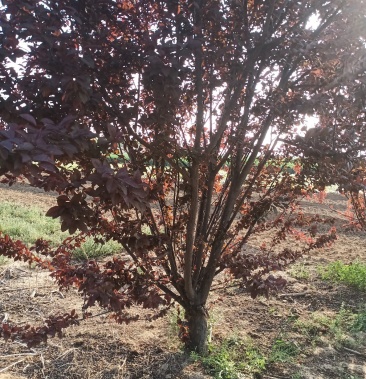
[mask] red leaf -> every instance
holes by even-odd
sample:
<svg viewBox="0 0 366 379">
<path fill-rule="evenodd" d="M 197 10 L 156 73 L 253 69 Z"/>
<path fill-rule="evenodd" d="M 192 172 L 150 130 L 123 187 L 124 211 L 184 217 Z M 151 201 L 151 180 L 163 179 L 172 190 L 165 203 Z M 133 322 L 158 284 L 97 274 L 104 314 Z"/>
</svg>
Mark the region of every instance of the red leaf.
<svg viewBox="0 0 366 379">
<path fill-rule="evenodd" d="M 63 207 L 55 206 L 53 207 L 52 207 L 47 211 L 46 216 L 49 217 L 55 218 L 59 217 L 62 212 Z"/>
</svg>

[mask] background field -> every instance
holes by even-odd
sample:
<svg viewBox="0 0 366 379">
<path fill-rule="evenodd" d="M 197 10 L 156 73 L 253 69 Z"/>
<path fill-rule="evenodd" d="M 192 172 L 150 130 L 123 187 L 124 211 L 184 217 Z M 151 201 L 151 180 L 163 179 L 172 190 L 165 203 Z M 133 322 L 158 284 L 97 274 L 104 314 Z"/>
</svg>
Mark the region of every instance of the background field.
<svg viewBox="0 0 366 379">
<path fill-rule="evenodd" d="M 0 343 L 0 378 L 130 378 L 177 378 L 181 379 L 226 378 L 263 378 L 320 379 L 324 378 L 357 379 L 366 378 L 366 308 L 365 299 L 366 277 L 366 234 L 349 227 L 348 221 L 342 214 L 347 208 L 347 200 L 339 194 L 330 193 L 322 204 L 315 199 L 308 199 L 302 204 L 306 213 L 320 214 L 332 218 L 340 236 L 334 245 L 304 257 L 284 274 L 290 282 L 285 290 L 269 299 L 261 298 L 253 300 L 244 292 L 233 288 L 219 289 L 210 297 L 213 306 L 211 322 L 212 330 L 211 354 L 206 358 L 185 355 L 177 335 L 176 321 L 179 310 L 174 308 L 168 316 L 152 323 L 142 320 L 129 325 L 115 325 L 101 309 L 95 309 L 94 316 L 75 327 L 67 330 L 63 339 L 50 339 L 48 345 L 30 349 L 18 342 Z M 2 259 L 0 263 L 0 320 L 5 318 L 18 323 L 27 322 L 39 325 L 48 314 L 69 311 L 74 308 L 80 313 L 82 301 L 76 292 L 60 293 L 47 274 L 36 268 Z M 39 229 L 33 230 L 33 222 L 41 221 L 41 237 L 54 239 L 55 244 L 61 237 L 56 224 L 42 218 L 42 214 L 56 202 L 54 196 L 22 185 L 0 188 L 0 228 L 24 239 L 23 230 L 32 230 L 29 241 L 39 233 Z M 119 246 L 111 245 L 103 252 L 91 242 L 78 255 L 79 259 L 96 256 L 105 260 L 105 255 L 119 253 Z M 16 219 L 24 214 L 27 209 L 25 227 Z M 262 240 L 253 242 L 249 248 L 255 250 Z M 144 311 L 137 307 L 132 311 L 144 315 Z M 15 224 L 12 230 L 6 229 Z"/>
</svg>

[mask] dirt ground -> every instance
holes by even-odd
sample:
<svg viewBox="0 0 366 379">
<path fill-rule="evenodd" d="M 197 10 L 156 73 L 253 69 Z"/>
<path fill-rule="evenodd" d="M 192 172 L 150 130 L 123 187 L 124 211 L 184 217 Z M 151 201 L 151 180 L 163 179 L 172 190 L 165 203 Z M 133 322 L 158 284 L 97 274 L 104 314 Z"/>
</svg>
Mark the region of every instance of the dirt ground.
<svg viewBox="0 0 366 379">
<path fill-rule="evenodd" d="M 290 269 L 284 274 L 288 280 L 288 285 L 284 291 L 268 299 L 260 298 L 253 300 L 245 292 L 232 289 L 223 289 L 214 294 L 211 300 L 216 303 L 211 312 L 213 316 L 213 342 L 232 336 L 245 339 L 250 338 L 264 352 L 269 351 L 275 339 L 280 335 L 285 335 L 301 347 L 302 351 L 292 362 L 270 364 L 265 372 L 255 378 L 280 379 L 300 378 L 307 379 L 351 379 L 366 378 L 366 336 L 362 349 L 355 351 L 325 343 L 315 346 L 304 346 L 304 336 L 295 332 L 289 325 L 291 318 L 309 319 L 316 311 L 331 316 L 343 306 L 352 308 L 364 303 L 366 294 L 341 285 L 336 285 L 320 280 L 317 269 L 328 262 L 339 260 L 348 263 L 357 260 L 366 261 L 366 236 L 364 232 L 349 228 L 347 220 L 342 214 L 347 208 L 346 198 L 338 194 L 330 193 L 322 204 L 312 198 L 303 202 L 304 212 L 323 215 L 333 219 L 340 238 L 330 247 L 325 248 L 301 259 L 300 266 L 309 274 L 307 278 L 295 278 Z M 0 379 L 30 378 L 69 379 L 80 378 L 100 379 L 115 378 L 198 379 L 211 378 L 198 363 L 192 361 L 183 351 L 174 329 L 174 318 L 171 314 L 154 322 L 140 321 L 127 325 L 117 325 L 101 310 L 96 309 L 93 317 L 67 330 L 63 339 L 50 339 L 47 345 L 31 349 L 19 342 L 0 342 Z M 80 314 L 82 301 L 75 291 L 61 293 L 51 280 L 47 273 L 20 263 L 10 263 L 0 266 L 0 320 L 8 319 L 19 324 L 28 322 L 39 326 L 48 314 L 60 313 L 74 309 Z M 46 210 L 55 203 L 55 194 L 46 194 L 23 185 L 16 185 L 11 188 L 0 186 L 0 201 L 9 201 L 25 205 L 32 204 Z M 141 313 L 141 309 L 135 308 L 135 312 Z M 252 378 L 243 374 L 242 378 Z"/>
</svg>

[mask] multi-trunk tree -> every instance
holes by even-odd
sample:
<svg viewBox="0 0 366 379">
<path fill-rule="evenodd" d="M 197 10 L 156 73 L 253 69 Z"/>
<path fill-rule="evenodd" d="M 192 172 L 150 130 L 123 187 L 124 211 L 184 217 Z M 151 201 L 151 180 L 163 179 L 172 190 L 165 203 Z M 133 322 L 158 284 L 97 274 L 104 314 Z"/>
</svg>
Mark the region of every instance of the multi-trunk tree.
<svg viewBox="0 0 366 379">
<path fill-rule="evenodd" d="M 58 192 L 57 204 L 48 211 L 48 216 L 60 219 L 62 228 L 73 235 L 56 248 L 41 240 L 30 247 L 1 234 L 0 254 L 38 264 L 49 270 L 61 288 L 77 286 L 84 298 L 85 317 L 90 306 L 98 304 L 110 310 L 118 322 L 127 322 L 135 318 L 127 313 L 133 303 L 156 310 L 154 317 L 163 314 L 174 301 L 184 307 L 186 322 L 180 326 L 188 347 L 203 352 L 206 347 L 208 297 L 215 279 L 222 281 L 233 280 L 254 296 L 281 288 L 285 280 L 270 274 L 303 254 L 331 242 L 335 237 L 333 229 L 326 235 L 317 235 L 316 217 L 295 214 L 296 199 L 328 184 L 339 184 L 342 190 L 356 195 L 364 184 L 360 178 L 365 170 L 362 164 L 366 127 L 366 3 L 362 0 L 171 0 L 167 1 L 135 0 L 8 0 L 0 7 L 0 100 L 0 172 L 3 182 L 13 183 L 19 178 L 25 179 L 33 186 Z M 44 326 L 31 328 L 4 323 L 0 332 L 5 338 L 22 338 L 32 345 L 78 321 L 75 312 L 66 315 L 49 317 Z M 103 241 L 113 239 L 121 244 L 121 255 L 103 263 L 88 261 L 78 265 L 72 259 L 72 251 L 88 235 Z M 249 250 L 251 237 L 260 233 L 273 233 L 273 243 Z M 302 249 L 292 251 L 284 243 L 289 234 L 305 241 Z M 304 125 L 311 115 L 316 127 L 304 134 Z M 271 219 L 265 217 L 274 206 L 277 210 Z"/>
</svg>

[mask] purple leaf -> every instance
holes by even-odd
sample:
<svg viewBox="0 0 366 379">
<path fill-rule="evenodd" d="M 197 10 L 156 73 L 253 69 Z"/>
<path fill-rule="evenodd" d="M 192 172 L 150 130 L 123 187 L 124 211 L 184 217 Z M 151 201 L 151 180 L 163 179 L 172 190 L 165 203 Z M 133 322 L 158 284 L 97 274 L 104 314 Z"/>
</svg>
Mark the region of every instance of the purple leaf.
<svg viewBox="0 0 366 379">
<path fill-rule="evenodd" d="M 35 119 L 32 115 L 28 114 L 21 114 L 20 117 L 21 117 L 30 123 L 35 126 L 37 125 L 37 123 Z"/>
</svg>

